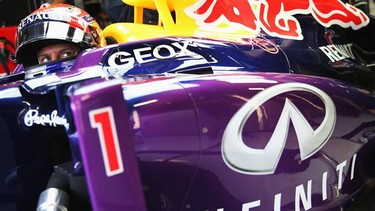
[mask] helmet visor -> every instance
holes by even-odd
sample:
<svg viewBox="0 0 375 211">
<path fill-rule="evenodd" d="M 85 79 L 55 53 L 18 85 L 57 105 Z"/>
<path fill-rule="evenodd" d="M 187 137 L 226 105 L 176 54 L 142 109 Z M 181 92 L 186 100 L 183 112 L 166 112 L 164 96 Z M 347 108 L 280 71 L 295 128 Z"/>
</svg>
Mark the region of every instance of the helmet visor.
<svg viewBox="0 0 375 211">
<path fill-rule="evenodd" d="M 62 22 L 54 21 L 50 21 L 44 22 L 35 23 L 24 28 L 18 32 L 18 48 L 16 54 L 16 59 L 18 63 L 22 63 L 27 66 L 36 64 L 35 60 L 37 51 L 47 43 L 48 45 L 48 41 L 58 40 L 72 42 L 80 45 L 85 38 L 85 32 L 81 28 L 77 28 L 73 27 L 68 24 Z M 31 64 L 25 64 L 29 62 Z"/>
<path fill-rule="evenodd" d="M 41 22 L 33 24 L 21 30 L 18 35 L 18 43 L 20 47 L 28 43 L 34 42 L 40 40 L 51 39 L 55 39 L 69 41 L 76 43 L 82 42 L 84 40 L 85 32 L 81 29 L 72 27 L 68 24 L 62 22 L 52 21 L 46 22 Z"/>
</svg>

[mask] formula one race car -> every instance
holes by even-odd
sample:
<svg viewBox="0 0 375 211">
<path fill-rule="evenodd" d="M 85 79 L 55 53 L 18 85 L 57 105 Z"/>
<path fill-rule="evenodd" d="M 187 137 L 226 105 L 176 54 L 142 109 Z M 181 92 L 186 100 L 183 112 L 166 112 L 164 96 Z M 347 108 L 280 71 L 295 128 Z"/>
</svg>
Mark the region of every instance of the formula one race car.
<svg viewBox="0 0 375 211">
<path fill-rule="evenodd" d="M 374 95 L 375 31 L 373 18 L 349 4 L 335 0 L 289 1 L 263 0 L 259 1 L 191 0 L 124 0 L 135 8 L 135 23 L 114 23 L 103 30 L 108 46 L 83 51 L 73 60 L 66 60 L 28 67 L 18 66 L 12 74 L 0 79 L 0 127 L 1 133 L 0 210 L 109 210 L 208 210 L 213 211 L 262 210 L 372 210 L 375 206 L 371 199 L 375 175 L 375 99 Z M 144 8 L 158 11 L 159 25 L 142 24 Z"/>
</svg>

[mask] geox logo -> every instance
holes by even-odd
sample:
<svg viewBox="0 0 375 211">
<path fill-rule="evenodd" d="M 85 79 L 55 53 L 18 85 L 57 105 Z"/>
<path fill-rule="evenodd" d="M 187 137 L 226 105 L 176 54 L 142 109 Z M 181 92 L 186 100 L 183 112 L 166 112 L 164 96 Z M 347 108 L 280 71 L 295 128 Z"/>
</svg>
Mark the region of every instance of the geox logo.
<svg viewBox="0 0 375 211">
<path fill-rule="evenodd" d="M 290 121 L 291 120 L 295 129 L 297 136 L 300 152 L 301 160 L 305 160 L 314 154 L 323 147 L 330 137 L 334 129 L 336 121 L 336 108 L 331 98 L 323 91 L 311 85 L 300 83 L 287 83 L 270 87 L 259 93 L 252 98 L 238 110 L 229 122 L 224 132 L 222 143 L 222 156 L 227 166 L 236 171 L 244 174 L 259 175 L 272 174 L 276 169 L 287 139 Z M 294 104 L 286 97 L 285 103 L 278 122 L 270 139 L 264 149 L 255 149 L 250 147 L 245 144 L 242 138 L 243 127 L 250 116 L 267 101 L 276 96 L 291 91 L 302 91 L 311 93 L 319 97 L 325 105 L 325 115 L 323 121 L 315 131 L 306 119 Z"/>
<path fill-rule="evenodd" d="M 129 52 L 125 51 L 120 51 L 113 54 L 108 58 L 108 65 L 112 67 L 122 68 L 127 67 L 133 67 L 135 63 L 141 64 L 151 62 L 158 60 L 181 57 L 184 56 L 191 56 L 196 54 L 188 49 L 189 41 L 184 41 L 182 42 L 175 42 L 168 44 L 162 44 L 155 46 L 150 46 L 129 50 Z"/>
</svg>

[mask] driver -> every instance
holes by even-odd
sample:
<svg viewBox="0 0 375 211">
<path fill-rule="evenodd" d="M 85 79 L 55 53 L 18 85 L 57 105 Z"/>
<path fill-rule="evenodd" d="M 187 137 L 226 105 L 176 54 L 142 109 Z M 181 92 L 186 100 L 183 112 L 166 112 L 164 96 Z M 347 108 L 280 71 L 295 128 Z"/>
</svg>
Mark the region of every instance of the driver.
<svg viewBox="0 0 375 211">
<path fill-rule="evenodd" d="M 15 57 L 18 64 L 22 64 L 25 69 L 36 65 L 64 59 L 67 60 L 72 59 L 85 49 L 97 47 L 105 45 L 104 35 L 102 37 L 102 31 L 99 25 L 86 11 L 74 6 L 66 4 L 43 4 L 41 7 L 33 12 L 21 21 L 17 29 L 16 38 L 16 50 Z"/>
</svg>

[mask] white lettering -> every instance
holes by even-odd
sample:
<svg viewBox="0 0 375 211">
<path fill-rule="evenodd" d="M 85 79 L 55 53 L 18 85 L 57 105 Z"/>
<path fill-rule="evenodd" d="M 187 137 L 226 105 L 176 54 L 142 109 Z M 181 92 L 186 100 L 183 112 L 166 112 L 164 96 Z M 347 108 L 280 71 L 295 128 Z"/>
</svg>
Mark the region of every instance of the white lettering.
<svg viewBox="0 0 375 211">
<path fill-rule="evenodd" d="M 327 198 L 327 174 L 329 173 L 325 172 L 324 172 L 322 176 L 322 199 L 324 202 Z"/>
<path fill-rule="evenodd" d="M 180 51 L 178 56 L 191 55 L 195 54 L 187 49 L 189 42 L 187 41 L 186 40 L 183 44 L 183 46 L 179 45 L 181 44 L 177 42 L 171 44 L 173 45 L 179 49 L 180 49 Z"/>
<path fill-rule="evenodd" d="M 37 13 L 28 16 L 22 20 L 21 19 L 20 26 L 20 27 L 24 27 L 26 25 L 31 23 L 35 21 L 42 20 L 63 20 L 63 17 L 58 13 Z"/>
<path fill-rule="evenodd" d="M 247 211 L 252 208 L 259 207 L 261 203 L 261 202 L 262 201 L 258 200 L 256 201 L 255 201 L 243 204 L 242 207 L 242 211 Z"/>
<path fill-rule="evenodd" d="M 341 54 L 334 45 L 329 45 L 327 46 L 338 59 L 338 61 L 345 59 L 346 57 Z"/>
<path fill-rule="evenodd" d="M 158 59 L 166 59 L 174 57 L 176 54 L 175 50 L 170 46 L 168 45 L 159 45 L 158 47 L 153 50 L 153 55 Z M 159 53 L 162 49 L 163 48 L 164 48 L 169 52 L 168 55 L 164 56 L 160 55 L 160 53 Z"/>
<path fill-rule="evenodd" d="M 333 53 L 332 51 L 331 53 L 331 50 L 325 46 L 320 46 L 322 47 L 319 47 L 328 58 L 329 58 L 331 62 L 335 62 L 339 60 L 338 59 Z"/>
<path fill-rule="evenodd" d="M 352 51 L 352 43 L 348 43 L 350 44 L 340 45 L 331 45 L 323 46 L 319 47 L 325 55 L 329 58 L 331 62 L 335 62 L 348 58 L 356 59 Z"/>
<path fill-rule="evenodd" d="M 355 59 L 355 57 L 353 53 L 351 47 L 352 49 L 352 43 L 344 45 L 335 45 L 335 46 L 340 53 L 345 56 L 347 57 L 345 58 L 350 58 Z"/>
<path fill-rule="evenodd" d="M 354 178 L 354 176 L 355 166 L 357 153 L 356 155 L 355 153 L 352 159 L 351 168 L 351 177 L 350 177 L 352 181 Z"/>
<path fill-rule="evenodd" d="M 133 56 L 131 53 L 124 51 L 117 52 L 111 55 L 108 59 L 108 65 L 112 67 L 118 68 L 122 67 L 123 68 L 130 67 L 134 65 L 135 61 L 141 64 L 150 62 L 155 61 L 158 59 L 167 59 L 175 57 L 179 57 L 189 55 L 194 55 L 195 53 L 187 49 L 189 45 L 189 41 L 184 41 L 182 45 L 178 42 L 171 43 L 171 45 L 163 44 L 157 46 L 153 48 L 151 47 L 146 47 L 135 49 L 133 49 Z"/>
<path fill-rule="evenodd" d="M 136 59 L 137 62 L 141 64 L 144 63 L 154 61 L 157 59 L 153 58 L 152 59 L 152 54 L 148 53 L 141 54 L 143 53 L 141 52 L 147 52 L 151 51 L 151 47 L 143 47 L 145 48 L 134 49 L 134 55 Z M 145 60 L 145 58 L 150 58 L 147 60 Z"/>
<path fill-rule="evenodd" d="M 117 67 L 132 66 L 134 65 L 135 61 L 133 57 L 128 57 L 132 55 L 131 54 L 127 52 L 118 52 L 111 55 L 108 60 L 108 64 L 113 67 Z M 117 64 L 116 59 L 118 59 L 120 63 L 121 64 Z"/>
<path fill-rule="evenodd" d="M 301 210 L 301 200 L 304 210 L 308 210 L 313 207 L 312 200 L 312 194 L 313 180 L 309 180 L 305 183 L 307 183 L 307 187 L 306 191 L 303 184 L 299 185 L 294 188 L 295 199 L 294 204 L 295 202 L 295 210 Z M 330 187 L 327 182 L 328 180 L 328 171 L 324 171 L 321 176 L 322 200 L 324 201 L 328 199 L 328 188 Z M 264 210 L 261 205 L 264 204 L 261 200 L 256 200 L 242 204 L 242 209 L 247 211 L 252 208 L 256 208 L 262 210 Z M 273 207 L 274 207 L 273 211 L 280 211 L 281 209 L 282 199 L 283 193 L 276 193 L 274 196 L 274 202 Z M 337 180 L 343 181 L 341 180 L 339 175 L 342 175 L 342 171 L 347 161 L 344 161 L 336 166 L 336 169 L 340 170 L 335 177 L 340 179 Z M 355 171 L 354 168 L 356 160 L 356 154 L 354 154 L 352 160 L 352 166 L 351 171 Z M 219 211 L 223 211 L 226 210 L 222 207 L 216 210 Z M 337 196 L 332 197 L 330 199 L 336 198 Z M 351 173 L 354 178 L 354 173 L 352 172 Z M 313 181 L 316 182 L 318 183 L 320 181 Z"/>
<path fill-rule="evenodd" d="M 48 125 L 53 127 L 62 126 L 68 127 L 70 125 L 69 124 L 65 118 L 58 116 L 58 114 L 56 110 L 52 111 L 51 114 L 41 114 L 40 116 L 38 111 L 34 109 L 30 109 L 25 115 L 24 120 L 24 124 L 29 127 L 35 125 L 33 124 L 39 125 L 46 126 Z"/>
<path fill-rule="evenodd" d="M 305 210 L 307 210 L 311 208 L 312 207 L 311 196 L 311 192 L 312 180 L 309 180 L 307 184 L 307 194 L 306 196 L 305 190 L 302 184 L 296 187 L 295 194 L 295 210 L 298 211 L 300 210 L 300 198 L 302 201 L 302 203 Z"/>
<path fill-rule="evenodd" d="M 274 211 L 280 211 L 281 205 L 281 193 L 279 193 L 275 195 L 274 198 Z"/>
<path fill-rule="evenodd" d="M 337 165 L 336 169 L 338 172 L 338 190 L 341 190 L 343 181 L 343 169 L 346 165 L 347 162 L 345 161 L 343 162 L 338 165 Z"/>
</svg>

